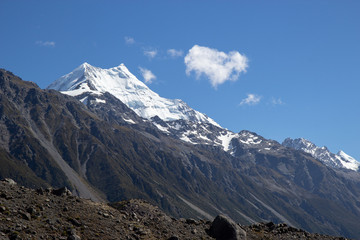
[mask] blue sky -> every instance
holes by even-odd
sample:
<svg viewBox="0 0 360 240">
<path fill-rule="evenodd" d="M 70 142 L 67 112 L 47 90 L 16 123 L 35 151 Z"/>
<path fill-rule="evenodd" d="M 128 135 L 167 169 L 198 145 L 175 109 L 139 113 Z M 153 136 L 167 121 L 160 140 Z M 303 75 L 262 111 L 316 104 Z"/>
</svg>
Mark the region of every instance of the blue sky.
<svg viewBox="0 0 360 240">
<path fill-rule="evenodd" d="M 281 142 L 286 137 L 305 137 L 320 146 L 326 146 L 334 153 L 341 149 L 360 161 L 360 85 L 359 81 L 360 45 L 360 2 L 347 0 L 287 1 L 101 1 L 38 1 L 0 0 L 0 67 L 10 70 L 25 80 L 33 81 L 43 88 L 61 76 L 71 71 L 84 62 L 103 68 L 109 68 L 124 63 L 140 80 L 145 81 L 150 88 L 164 97 L 182 99 L 195 109 L 208 115 L 222 126 L 236 132 L 245 129 Z M 216 71 L 225 72 L 223 78 Z M 246 60 L 246 66 L 239 60 Z M 185 64 L 186 55 L 190 60 Z M 200 54 L 194 54 L 196 49 Z"/>
</svg>

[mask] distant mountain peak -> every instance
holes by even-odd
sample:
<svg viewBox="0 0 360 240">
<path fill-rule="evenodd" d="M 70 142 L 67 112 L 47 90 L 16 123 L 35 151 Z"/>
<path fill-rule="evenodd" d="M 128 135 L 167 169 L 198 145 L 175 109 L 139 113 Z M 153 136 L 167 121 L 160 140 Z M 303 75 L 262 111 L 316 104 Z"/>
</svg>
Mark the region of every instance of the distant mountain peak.
<svg viewBox="0 0 360 240">
<path fill-rule="evenodd" d="M 336 154 L 329 151 L 327 147 L 323 146 L 324 147 L 319 147 L 310 141 L 303 138 L 291 139 L 292 138 L 287 138 L 283 141 L 282 145 L 288 147 L 298 150 L 300 150 L 310 154 L 315 158 L 324 163 L 325 165 L 336 168 L 344 168 L 356 171 L 359 171 L 360 167 L 360 162 L 359 162 L 341 150 Z"/>
<path fill-rule="evenodd" d="M 84 67 L 82 68 L 88 67 L 92 67 L 92 65 L 88 64 L 90 63 L 85 62 L 79 66 L 80 67 Z"/>
<path fill-rule="evenodd" d="M 168 99 L 161 97 L 133 75 L 123 63 L 116 67 L 105 69 L 93 66 L 85 62 L 69 74 L 63 76 L 48 86 L 47 89 L 54 89 L 62 92 L 68 95 L 77 96 L 84 94 L 86 92 L 99 95 L 109 92 L 124 103 L 142 117 L 149 120 L 153 117 L 157 116 L 164 121 L 172 121 L 181 119 L 196 122 L 210 123 L 216 126 L 220 126 L 215 121 L 203 114 L 191 108 L 184 102 L 178 99 Z"/>
</svg>

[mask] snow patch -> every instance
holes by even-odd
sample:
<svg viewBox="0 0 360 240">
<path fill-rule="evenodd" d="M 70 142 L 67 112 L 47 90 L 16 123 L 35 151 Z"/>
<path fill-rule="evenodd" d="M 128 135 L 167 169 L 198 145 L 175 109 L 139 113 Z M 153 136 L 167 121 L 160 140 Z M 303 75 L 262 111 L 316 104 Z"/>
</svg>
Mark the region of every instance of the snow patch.
<svg viewBox="0 0 360 240">
<path fill-rule="evenodd" d="M 226 134 L 221 135 L 217 138 L 221 141 L 222 148 L 223 146 L 224 151 L 230 151 L 228 150 L 232 149 L 231 144 L 231 140 L 237 135 L 229 131 L 227 131 Z"/>
<path fill-rule="evenodd" d="M 164 127 L 159 124 L 158 124 L 154 122 L 153 123 L 154 127 L 155 126 L 161 131 L 165 133 L 170 133 L 167 128 Z"/>
<path fill-rule="evenodd" d="M 123 118 L 124 121 L 130 124 L 136 124 L 136 122 L 131 119 L 129 119 Z"/>
<path fill-rule="evenodd" d="M 95 101 L 98 103 L 104 103 L 105 105 L 106 101 L 106 100 L 96 98 Z"/>
</svg>

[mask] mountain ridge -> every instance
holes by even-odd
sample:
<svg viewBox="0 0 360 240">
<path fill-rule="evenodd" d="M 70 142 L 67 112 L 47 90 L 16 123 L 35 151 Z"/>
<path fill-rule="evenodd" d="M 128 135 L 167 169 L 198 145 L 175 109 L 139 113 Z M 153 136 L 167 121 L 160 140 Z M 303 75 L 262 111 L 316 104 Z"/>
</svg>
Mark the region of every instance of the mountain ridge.
<svg viewBox="0 0 360 240">
<path fill-rule="evenodd" d="M 161 131 L 148 120 L 140 117 L 117 98 L 108 93 L 101 96 L 89 96 L 86 106 L 75 98 L 52 90 L 42 90 L 5 71 L 0 71 L 0 132 L 4 133 L 0 139 L 0 178 L 11 177 L 17 181 L 34 187 L 44 185 L 57 187 L 66 186 L 77 194 L 76 188 L 49 153 L 50 150 L 55 150 L 83 181 L 87 183 L 109 202 L 133 198 L 142 198 L 158 206 L 171 216 L 201 218 L 208 216 L 214 217 L 220 213 L 230 215 L 235 221 L 245 224 L 264 221 L 286 222 L 294 227 L 301 227 L 311 232 L 317 232 L 356 238 L 360 237 L 357 224 L 360 220 L 360 174 L 328 167 L 308 154 L 283 146 L 277 142 L 248 131 L 241 131 L 238 138 L 228 138 L 229 151 L 224 151 L 222 145 L 196 144 L 188 143 Z M 211 136 L 218 136 L 222 132 L 212 124 L 214 133 L 208 133 L 207 138 L 211 140 Z M 50 148 L 39 140 L 39 133 L 49 140 Z M 205 134 L 207 127 L 183 125 L 185 131 L 189 127 L 202 128 Z"/>
<path fill-rule="evenodd" d="M 199 122 L 208 122 L 214 125 L 218 125 L 215 121 L 203 114 L 190 108 L 188 105 L 181 100 L 177 99 L 172 100 L 160 97 L 159 95 L 148 88 L 144 83 L 139 80 L 122 64 L 116 67 L 105 69 L 94 67 L 87 63 L 84 63 L 70 73 L 63 76 L 48 86 L 47 89 L 54 89 L 72 96 L 76 96 L 87 92 L 99 95 L 105 92 L 109 92 L 135 111 L 140 116 L 146 119 L 157 116 L 166 121 L 182 119 Z"/>
<path fill-rule="evenodd" d="M 240 141 L 247 144 L 258 144 L 250 138 L 257 136 L 253 135 L 248 139 L 244 138 L 244 132 L 235 133 L 227 129 L 223 128 L 212 119 L 201 113 L 189 107 L 186 103 L 179 99 L 172 100 L 163 98 L 151 90 L 141 81 L 136 78 L 126 67 L 123 63 L 116 67 L 105 69 L 92 66 L 85 62 L 73 71 L 63 76 L 49 85 L 46 89 L 54 89 L 60 91 L 65 94 L 75 97 L 85 104 L 90 106 L 97 102 L 106 104 L 106 100 L 100 97 L 107 91 L 124 103 L 139 116 L 148 120 L 161 131 L 183 141 L 193 144 L 207 144 L 216 146 L 220 146 L 227 152 L 233 155 L 232 141 Z M 303 147 L 303 151 L 309 153 L 313 156 L 331 167 L 342 167 L 352 170 L 358 170 L 360 165 L 355 159 L 345 153 L 341 154 L 334 154 L 326 150 L 328 157 L 322 157 L 318 154 L 311 153 L 312 150 L 307 150 Z M 92 100 L 88 103 L 89 95 Z M 285 145 L 288 140 L 283 140 Z M 265 146 L 265 150 L 270 148 Z M 321 151 L 319 147 L 317 151 Z"/>
<path fill-rule="evenodd" d="M 303 138 L 292 139 L 290 138 L 286 138 L 281 145 L 285 146 L 290 147 L 294 149 L 303 151 L 310 154 L 317 159 L 324 163 L 325 165 L 336 168 L 342 168 L 349 169 L 355 171 L 359 171 L 360 167 L 360 163 L 350 156 L 341 150 L 336 154 L 329 151 L 327 147 L 319 147 L 310 141 Z"/>
</svg>

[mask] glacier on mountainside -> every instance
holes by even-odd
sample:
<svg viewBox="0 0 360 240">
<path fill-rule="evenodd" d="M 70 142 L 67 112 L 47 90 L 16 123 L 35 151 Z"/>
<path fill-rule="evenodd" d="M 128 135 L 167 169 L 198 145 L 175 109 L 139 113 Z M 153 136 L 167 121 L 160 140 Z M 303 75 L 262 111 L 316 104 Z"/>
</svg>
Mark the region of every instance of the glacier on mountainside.
<svg viewBox="0 0 360 240">
<path fill-rule="evenodd" d="M 101 95 L 102 93 L 109 92 L 133 110 L 140 116 L 147 119 L 157 116 L 165 121 L 171 121 L 180 119 L 197 122 L 204 122 L 219 126 L 216 122 L 207 116 L 191 108 L 184 102 L 178 99 L 168 99 L 161 97 L 156 93 L 149 89 L 143 82 L 139 80 L 122 64 L 116 67 L 108 69 L 104 69 L 92 66 L 88 63 L 84 63 L 70 73 L 63 76 L 48 86 L 47 89 L 54 89 L 62 92 L 67 95 L 76 96 L 83 94 L 85 92 Z"/>
</svg>

